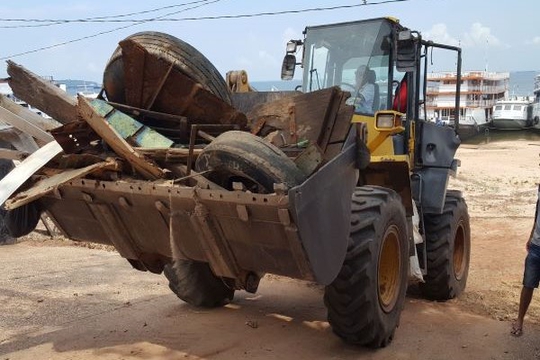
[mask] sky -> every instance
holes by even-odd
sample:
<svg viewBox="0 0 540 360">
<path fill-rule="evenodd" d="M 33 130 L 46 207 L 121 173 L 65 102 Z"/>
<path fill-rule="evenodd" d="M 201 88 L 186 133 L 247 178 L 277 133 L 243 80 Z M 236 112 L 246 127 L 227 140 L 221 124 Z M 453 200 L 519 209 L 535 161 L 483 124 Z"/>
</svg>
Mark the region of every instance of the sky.
<svg viewBox="0 0 540 360">
<path fill-rule="evenodd" d="M 301 38 L 305 26 L 335 23 L 387 16 L 397 17 L 404 26 L 421 32 L 423 37 L 434 41 L 463 47 L 463 70 L 516 71 L 540 71 L 540 28 L 537 17 L 540 12 L 540 0 L 495 1 L 491 0 L 326 0 L 267 1 L 253 0 L 203 0 L 187 6 L 179 6 L 196 0 L 156 1 L 49 0 L 3 1 L 0 5 L 0 32 L 1 36 L 0 57 L 4 61 L 8 58 L 41 76 L 51 76 L 55 79 L 75 79 L 101 82 L 103 71 L 118 42 L 130 35 L 142 31 L 159 31 L 173 35 L 191 44 L 209 59 L 223 75 L 230 70 L 246 69 L 251 81 L 278 80 L 287 40 Z M 320 11 L 308 11 L 292 14 L 235 19 L 164 21 L 149 21 L 142 23 L 92 23 L 70 22 L 38 27 L 44 22 L 27 22 L 31 19 L 69 20 L 118 15 L 164 8 L 160 11 L 134 15 L 130 19 L 175 18 L 248 14 L 333 7 L 360 4 L 364 5 L 343 9 Z M 441 70 L 453 70 L 451 62 L 438 53 L 433 60 Z M 8 77 L 4 62 L 0 68 L 0 78 Z M 52 48 L 19 56 L 14 55 L 52 46 Z M 22 22 L 7 22 L 6 19 L 22 19 Z M 55 46 L 66 42 L 70 44 Z"/>
</svg>

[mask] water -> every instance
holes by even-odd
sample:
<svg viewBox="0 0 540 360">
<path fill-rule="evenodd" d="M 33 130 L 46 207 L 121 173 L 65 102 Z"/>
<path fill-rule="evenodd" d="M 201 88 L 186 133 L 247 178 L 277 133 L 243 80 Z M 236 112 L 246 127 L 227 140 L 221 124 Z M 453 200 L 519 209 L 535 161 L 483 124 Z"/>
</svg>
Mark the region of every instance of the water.
<svg viewBox="0 0 540 360">
<path fill-rule="evenodd" d="M 476 145 L 500 141 L 526 141 L 540 145 L 540 130 L 533 129 L 514 131 L 504 131 L 492 129 L 488 129 L 485 133 L 466 139 L 461 143 L 466 144 L 471 144 Z"/>
<path fill-rule="evenodd" d="M 514 95 L 522 97 L 523 96 L 531 96 L 532 98 L 534 87 L 534 80 L 535 76 L 540 72 L 536 71 L 517 71 L 515 72 L 510 72 L 509 89 L 508 91 L 510 96 Z"/>
<path fill-rule="evenodd" d="M 251 86 L 258 91 L 292 91 L 296 89 L 296 87 L 301 85 L 301 81 L 299 80 L 284 81 L 280 80 L 275 80 L 273 81 L 255 81 L 251 82 Z"/>
</svg>

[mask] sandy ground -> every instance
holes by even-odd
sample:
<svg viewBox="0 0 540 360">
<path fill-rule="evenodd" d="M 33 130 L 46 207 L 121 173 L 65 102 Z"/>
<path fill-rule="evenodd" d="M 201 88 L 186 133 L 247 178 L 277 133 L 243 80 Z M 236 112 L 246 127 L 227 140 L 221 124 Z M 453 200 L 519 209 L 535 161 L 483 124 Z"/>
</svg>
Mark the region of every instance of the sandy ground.
<svg viewBox="0 0 540 360">
<path fill-rule="evenodd" d="M 36 232 L 16 244 L 0 248 L 0 261 L 3 273 L 0 282 L 0 360 L 31 359 L 235 359 L 243 358 L 275 359 L 540 359 L 540 295 L 533 299 L 522 338 L 509 336 L 510 323 L 517 311 L 525 251 L 524 246 L 532 226 L 536 196 L 536 184 L 540 181 L 539 146 L 529 140 L 514 140 L 462 146 L 457 152 L 462 164 L 457 177 L 451 180 L 451 188 L 462 190 L 469 206 L 472 234 L 472 255 L 467 289 L 459 299 L 441 303 L 422 300 L 411 289 L 394 342 L 388 348 L 376 351 L 347 346 L 333 335 L 326 321 L 321 289 L 303 282 L 271 276 L 264 278 L 256 295 L 237 292 L 234 303 L 222 309 L 208 310 L 195 309 L 178 300 L 169 290 L 164 277 L 135 271 L 114 252 L 72 246 L 71 242 L 47 239 Z"/>
</svg>

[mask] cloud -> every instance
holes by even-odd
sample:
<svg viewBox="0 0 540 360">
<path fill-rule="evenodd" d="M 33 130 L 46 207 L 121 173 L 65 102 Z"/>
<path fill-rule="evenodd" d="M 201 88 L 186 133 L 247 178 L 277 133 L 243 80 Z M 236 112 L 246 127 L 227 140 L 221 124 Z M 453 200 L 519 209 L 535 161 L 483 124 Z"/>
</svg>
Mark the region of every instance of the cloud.
<svg viewBox="0 0 540 360">
<path fill-rule="evenodd" d="M 540 36 L 536 36 L 530 40 L 527 40 L 525 43 L 528 45 L 540 45 Z"/>
<path fill-rule="evenodd" d="M 446 24 L 440 23 L 433 25 L 431 29 L 423 33 L 423 37 L 429 40 L 449 45 L 460 46 L 463 48 L 468 48 L 481 46 L 482 47 L 492 47 L 505 48 L 510 46 L 504 45 L 498 38 L 491 33 L 491 29 L 477 22 L 472 24 L 470 29 L 456 38 L 455 36 L 451 35 Z M 540 43 L 540 37 L 536 40 Z"/>
<path fill-rule="evenodd" d="M 481 46 L 498 47 L 503 47 L 502 42 L 498 38 L 491 34 L 491 28 L 484 26 L 480 23 L 473 23 L 469 32 L 465 33 L 461 44 L 465 47 Z"/>
<path fill-rule="evenodd" d="M 448 31 L 447 25 L 442 23 L 437 23 L 439 24 L 434 24 L 430 30 L 423 32 L 422 36 L 426 39 L 439 43 L 456 46 L 459 46 L 459 41 L 450 35 Z"/>
</svg>

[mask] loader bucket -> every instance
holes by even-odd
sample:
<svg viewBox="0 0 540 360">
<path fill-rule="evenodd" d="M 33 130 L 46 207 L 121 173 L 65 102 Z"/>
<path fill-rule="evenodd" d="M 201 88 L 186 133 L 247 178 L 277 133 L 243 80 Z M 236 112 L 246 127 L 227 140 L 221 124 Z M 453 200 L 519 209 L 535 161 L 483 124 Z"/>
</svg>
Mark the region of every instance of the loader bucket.
<svg viewBox="0 0 540 360">
<path fill-rule="evenodd" d="M 74 180 L 38 200 L 69 239 L 114 245 L 124 258 L 141 261 L 148 270 L 160 272 L 164 264 L 176 258 L 207 262 L 217 276 L 238 278 L 242 272 L 271 273 L 328 284 L 335 278 L 344 260 L 348 239 L 351 196 L 356 178 L 354 163 L 356 145 L 353 143 L 302 184 L 289 190 L 287 194 L 254 194 L 240 191 L 212 190 L 175 185 L 168 182 L 102 181 L 87 179 Z"/>
</svg>

